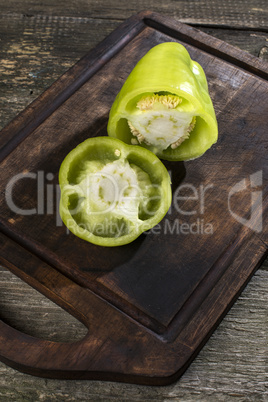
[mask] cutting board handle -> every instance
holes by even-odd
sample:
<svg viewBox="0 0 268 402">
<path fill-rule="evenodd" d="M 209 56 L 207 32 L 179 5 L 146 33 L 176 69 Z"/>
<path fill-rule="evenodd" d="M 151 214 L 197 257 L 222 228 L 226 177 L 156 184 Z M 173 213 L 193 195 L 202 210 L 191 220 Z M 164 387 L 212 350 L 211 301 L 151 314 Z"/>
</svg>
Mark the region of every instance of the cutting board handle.
<svg viewBox="0 0 268 402">
<path fill-rule="evenodd" d="M 16 330 L 0 319 L 0 360 L 17 369 L 30 374 L 48 377 L 65 378 L 80 378 L 80 373 L 97 369 L 93 356 L 102 342 L 100 332 L 103 322 L 105 303 L 93 293 L 73 281 L 29 251 L 0 232 L 0 243 L 2 244 L 1 263 L 13 273 L 57 304 L 81 322 L 88 328 L 88 332 L 82 340 L 70 343 L 55 342 L 34 337 Z M 99 371 L 105 370 L 105 364 L 97 363 Z"/>
<path fill-rule="evenodd" d="M 57 342 L 41 339 L 22 333 L 0 320 L 0 360 L 12 367 L 29 374 L 48 378 L 71 379 L 86 379 L 124 381 L 147 384 L 166 384 L 171 383 L 175 365 L 177 368 L 177 355 L 181 356 L 180 364 L 185 365 L 188 358 L 189 351 L 187 346 L 179 342 L 176 348 L 176 353 L 172 350 L 169 362 L 173 358 L 170 370 L 166 370 L 166 360 L 157 358 L 159 353 L 166 357 L 168 352 L 166 348 L 167 344 L 162 342 L 161 338 L 150 332 L 92 291 L 80 285 L 46 262 L 2 233 L 0 233 L 0 243 L 2 247 L 0 258 L 1 263 L 16 275 L 64 309 L 85 325 L 88 329 L 86 336 L 81 340 L 70 343 Z"/>
<path fill-rule="evenodd" d="M 1 263 L 13 273 L 57 304 L 84 324 L 88 329 L 86 336 L 80 341 L 69 343 L 57 342 L 41 339 L 22 333 L 0 320 L 0 360 L 12 367 L 29 374 L 50 378 L 75 379 L 95 379 L 124 381 L 144 383 L 166 383 L 166 378 L 158 379 L 156 367 L 152 371 L 151 364 L 161 347 L 165 347 L 159 339 L 115 308 L 92 291 L 78 284 L 36 255 L 0 232 L 0 243 L 2 247 L 0 257 Z M 144 360 L 144 352 L 150 357 Z M 123 335 L 127 330 L 128 336 Z"/>
<path fill-rule="evenodd" d="M 14 368 L 33 375 L 40 375 L 50 377 L 65 378 L 67 372 L 71 371 L 73 378 L 81 369 L 81 362 L 79 359 L 79 355 L 83 350 L 87 352 L 88 357 L 90 357 L 90 338 L 87 334 L 83 340 L 71 343 L 62 343 L 45 340 L 30 336 L 17 330 L 0 320 L 0 360 Z"/>
</svg>

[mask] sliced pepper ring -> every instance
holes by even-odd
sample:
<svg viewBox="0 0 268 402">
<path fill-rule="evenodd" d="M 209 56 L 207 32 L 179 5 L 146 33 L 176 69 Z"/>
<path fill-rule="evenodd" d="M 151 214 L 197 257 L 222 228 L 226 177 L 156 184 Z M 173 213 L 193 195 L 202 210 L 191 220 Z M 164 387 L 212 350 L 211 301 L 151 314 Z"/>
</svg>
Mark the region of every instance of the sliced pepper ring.
<svg viewBox="0 0 268 402">
<path fill-rule="evenodd" d="M 162 162 L 151 152 L 139 146 L 128 145 L 117 139 L 106 137 L 97 137 L 88 139 L 79 145 L 68 154 L 62 163 L 59 173 L 59 182 L 61 191 L 60 208 L 60 214 L 64 223 L 72 233 L 81 238 L 97 245 L 112 247 L 126 244 L 131 242 L 143 232 L 150 229 L 163 219 L 170 206 L 172 194 L 169 174 Z"/>
<path fill-rule="evenodd" d="M 118 138 L 129 144 L 138 144 L 154 152 L 159 158 L 173 161 L 194 159 L 200 156 L 216 142 L 218 137 L 218 127 L 212 102 L 209 95 L 207 82 L 205 74 L 201 66 L 190 58 L 189 54 L 184 46 L 175 42 L 166 42 L 153 47 L 137 64 L 128 77 L 113 104 L 110 112 L 107 130 L 109 136 Z"/>
</svg>

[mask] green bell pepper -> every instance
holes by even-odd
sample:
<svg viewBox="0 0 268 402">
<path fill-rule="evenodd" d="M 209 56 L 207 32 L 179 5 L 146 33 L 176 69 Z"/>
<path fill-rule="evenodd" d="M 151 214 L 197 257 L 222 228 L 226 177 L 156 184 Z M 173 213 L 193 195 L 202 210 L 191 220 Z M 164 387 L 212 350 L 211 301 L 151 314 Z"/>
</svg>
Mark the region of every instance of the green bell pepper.
<svg viewBox="0 0 268 402">
<path fill-rule="evenodd" d="M 97 245 L 106 246 L 117 246 L 126 244 L 134 240 L 143 232 L 152 228 L 162 219 L 169 209 L 171 202 L 171 192 L 170 177 L 164 165 L 153 153 L 139 146 L 130 146 L 117 139 L 106 137 L 97 137 L 88 139 L 80 144 L 67 155 L 61 165 L 59 173 L 59 181 L 61 190 L 60 209 L 61 218 L 70 231 L 81 238 Z"/>
<path fill-rule="evenodd" d="M 137 64 L 129 75 L 111 107 L 108 124 L 108 135 L 119 139 L 129 144 L 138 144 L 150 150 L 163 159 L 176 161 L 193 159 L 200 156 L 217 141 L 218 133 L 217 123 L 212 102 L 208 92 L 208 87 L 205 74 L 201 66 L 191 59 L 185 47 L 178 43 L 172 42 L 166 42 L 153 47 Z"/>
</svg>

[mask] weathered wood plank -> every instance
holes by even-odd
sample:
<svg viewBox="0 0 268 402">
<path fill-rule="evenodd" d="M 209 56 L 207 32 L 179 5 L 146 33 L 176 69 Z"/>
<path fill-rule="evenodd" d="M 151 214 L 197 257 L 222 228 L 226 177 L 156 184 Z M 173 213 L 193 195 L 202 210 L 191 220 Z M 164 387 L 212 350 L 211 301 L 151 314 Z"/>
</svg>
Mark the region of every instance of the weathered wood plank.
<svg viewBox="0 0 268 402">
<path fill-rule="evenodd" d="M 50 17 L 39 15 L 28 17 L 24 15 L 13 15 L 0 16 L 1 57 L 0 62 L 0 130 L 4 126 L 48 87 L 62 74 L 85 54 L 118 26 L 121 21 L 114 20 L 62 17 Z M 200 28 L 204 31 L 214 36 L 251 53 L 263 59 L 268 60 L 268 33 L 245 31 L 228 30 L 212 28 Z"/>
<path fill-rule="evenodd" d="M 16 371 L 0 363 L 0 401 L 21 401 L 54 400 L 61 401 L 110 400 L 125 401 L 154 400 L 213 401 L 217 400 L 221 401 L 265 401 L 268 396 L 267 384 L 267 336 L 268 270 L 260 269 L 252 279 L 238 300 L 198 356 L 178 382 L 166 387 L 148 387 L 125 384 L 94 381 L 59 381 L 32 377 Z M 48 339 L 63 341 L 81 338 L 85 332 L 84 327 L 62 310 L 5 269 L 0 268 L 0 305 L 1 313 L 6 309 L 8 304 L 13 303 L 7 312 L 9 317 L 19 328 L 33 335 L 43 334 Z M 268 259 L 263 267 L 268 268 Z M 14 313 L 11 318 L 12 308 Z"/>
<path fill-rule="evenodd" d="M 14 18 L 0 18 L 1 55 L 0 66 L 0 130 L 4 126 L 48 87 L 86 53 L 115 29 L 120 22 L 96 20 L 92 23 L 86 19 L 57 18 L 51 19 L 40 16 L 29 18 L 21 15 Z"/>
<path fill-rule="evenodd" d="M 208 34 L 227 42 L 234 46 L 239 48 L 250 53 L 256 57 L 258 57 L 264 60 L 268 61 L 268 33 L 262 32 L 252 31 L 236 30 L 226 29 L 208 28 L 199 26 L 198 29 L 202 30 Z"/>
<path fill-rule="evenodd" d="M 34 0 L 27 1 L 19 0 L 11 0 L 8 2 L 1 0 L 0 5 L 1 13 L 6 14 L 18 13 L 32 16 L 38 14 L 43 15 L 66 16 L 78 16 L 82 17 L 123 20 L 135 13 L 145 9 L 161 13 L 168 16 L 171 16 L 183 22 L 232 27 L 243 27 L 261 29 L 267 29 L 268 25 L 267 18 L 267 4 L 265 0 L 247 0 L 227 1 L 213 0 L 208 2 L 204 0 L 198 1 L 193 1 L 181 0 L 164 2 L 160 0 L 155 1 L 151 0 L 145 3 L 141 0 L 134 0 L 123 3 L 119 0 L 108 2 L 104 0 L 91 0 L 90 2 L 83 0 L 69 0 L 67 7 L 64 0 L 53 2 L 46 0 L 41 3 Z"/>
</svg>

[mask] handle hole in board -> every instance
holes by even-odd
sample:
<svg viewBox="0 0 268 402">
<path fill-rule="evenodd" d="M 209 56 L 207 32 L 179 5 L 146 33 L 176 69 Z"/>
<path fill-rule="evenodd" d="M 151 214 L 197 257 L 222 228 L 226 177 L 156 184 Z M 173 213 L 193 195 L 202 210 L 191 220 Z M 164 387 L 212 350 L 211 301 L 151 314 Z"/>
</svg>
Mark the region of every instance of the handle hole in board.
<svg viewBox="0 0 268 402">
<path fill-rule="evenodd" d="M 0 319 L 12 327 L 26 334 L 43 339 L 56 342 L 75 342 L 84 338 L 88 330 L 82 323 L 43 295 L 24 282 L 4 267 L 0 266 Z"/>
</svg>

